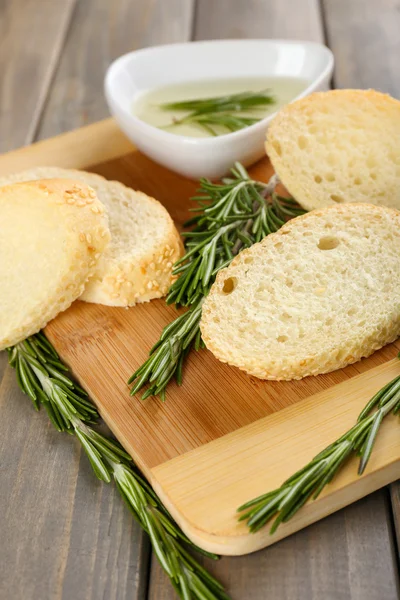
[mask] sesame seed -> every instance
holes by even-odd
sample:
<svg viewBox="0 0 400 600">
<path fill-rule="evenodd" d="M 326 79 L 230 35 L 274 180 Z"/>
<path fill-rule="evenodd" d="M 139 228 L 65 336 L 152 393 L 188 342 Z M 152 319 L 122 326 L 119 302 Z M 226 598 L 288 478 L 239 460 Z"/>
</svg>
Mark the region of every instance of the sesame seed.
<svg viewBox="0 0 400 600">
<path fill-rule="evenodd" d="M 153 286 L 153 284 L 150 280 L 150 282 L 148 282 L 147 287 L 150 291 L 151 290 Z"/>
<path fill-rule="evenodd" d="M 153 262 L 151 263 L 149 264 L 151 265 L 149 265 L 152 270 L 156 269 L 155 268 L 155 263 Z"/>
<path fill-rule="evenodd" d="M 80 241 L 84 242 L 86 240 L 85 235 L 84 233 L 80 233 L 79 237 Z"/>
</svg>

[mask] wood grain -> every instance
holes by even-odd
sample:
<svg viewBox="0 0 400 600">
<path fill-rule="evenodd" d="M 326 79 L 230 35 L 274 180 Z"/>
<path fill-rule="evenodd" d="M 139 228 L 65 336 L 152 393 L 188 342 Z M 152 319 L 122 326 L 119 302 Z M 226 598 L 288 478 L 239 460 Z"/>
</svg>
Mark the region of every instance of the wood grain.
<svg viewBox="0 0 400 600">
<path fill-rule="evenodd" d="M 385 567 L 390 564 L 390 558 L 385 551 L 390 545 L 390 532 L 383 524 L 386 517 L 385 506 L 382 502 L 384 493 L 376 494 L 281 542 L 265 551 L 246 557 L 225 559 L 215 565 L 216 571 L 230 587 L 234 598 L 244 600 L 261 600 L 270 595 L 276 599 L 297 599 L 326 597 L 333 600 L 357 599 L 373 600 L 384 597 L 390 599 L 399 597 Z M 295 0 L 291 2 L 291 10 L 286 17 L 276 21 L 275 13 L 280 12 L 283 18 L 286 2 L 274 3 L 270 1 L 246 2 L 219 0 L 218 3 L 202 2 L 202 13 L 203 33 L 196 31 L 197 38 L 226 36 L 263 37 L 266 30 L 268 36 L 285 37 L 285 31 L 289 29 L 292 37 L 314 39 L 312 30 L 307 36 L 308 23 L 315 23 L 315 14 L 307 14 L 303 7 L 311 4 L 303 2 L 300 11 Z M 70 128 L 79 123 L 102 117 L 106 113 L 91 117 L 90 109 L 96 103 L 87 101 L 84 116 L 80 104 L 76 104 L 77 116 L 70 111 L 71 124 L 64 117 L 46 116 L 40 136 L 51 135 L 58 131 Z M 30 577 L 46 579 L 53 555 L 48 554 L 45 566 L 20 544 L 20 574 L 24 582 Z M 175 597 L 166 578 L 153 559 L 151 577 L 151 600 L 161 600 Z M 390 43 L 382 35 L 384 29 L 371 25 L 368 43 L 360 46 L 355 39 L 352 52 L 358 52 L 361 56 L 369 45 L 389 47 Z M 31 414 L 25 403 L 17 403 L 4 426 L 17 426 L 26 410 Z M 87 565 L 87 556 L 76 547 L 81 569 L 75 580 L 75 594 Z M 8 19 L 1 18 L 0 25 L 3 34 L 1 53 L 5 47 L 4 32 L 9 32 L 9 39 L 15 34 Z M 36 98 L 24 95 L 22 101 L 24 112 L 22 119 L 27 119 Z M 371 63 L 357 59 L 358 68 L 352 70 L 355 78 L 362 78 Z M 38 19 L 45 21 L 49 3 L 35 2 Z M 9 530 L 8 542 L 12 545 L 19 527 L 24 527 L 23 513 L 19 521 L 15 520 L 15 529 Z M 372 61 L 379 70 L 388 58 L 393 66 L 397 53 Z M 15 91 L 25 89 L 26 76 L 24 70 L 21 77 L 15 76 Z M 127 21 L 126 45 L 132 44 L 134 24 Z M 65 104 L 59 102 L 58 106 L 61 112 L 68 110 L 68 102 L 76 99 L 71 95 L 65 95 Z M 384 11 L 376 2 L 377 19 L 384 18 L 389 4 L 386 0 Z M 38 471 L 28 472 L 22 464 L 23 475 L 30 484 Z M 166 12 L 161 17 L 167 30 L 170 0 L 164 3 Z M 20 585 L 12 598 L 29 597 Z M 7 570 L 6 577 L 10 577 L 13 563 L 7 560 L 1 575 Z M 7 580 L 2 577 L 2 593 L 9 598 L 11 588 L 5 587 Z M 11 148 L 21 143 L 8 135 L 9 143 L 2 147 Z M 269 30 L 271 20 L 279 23 L 279 32 Z M 122 590 L 118 598 L 131 597 L 121 581 Z M 338 3 L 348 11 L 355 0 Z M 65 500 L 54 492 L 54 502 L 63 505 Z M 309 531 L 315 532 L 305 545 L 301 541 Z M 144 26 L 139 34 L 143 37 L 153 34 Z M 394 22 L 396 2 L 392 2 L 389 8 Z M 80 37 L 75 43 L 80 43 L 82 55 L 86 50 L 84 41 Z M 70 595 L 65 585 L 63 597 L 67 599 L 81 597 Z M 128 160 L 125 168 L 121 168 L 121 177 L 130 172 Z M 46 40 L 36 43 L 38 57 Z M 342 24 L 342 35 L 346 35 L 348 25 L 344 20 Z M 0 368 L 6 364 L 4 352 L 0 357 Z M 14 25 L 24 14 L 24 10 L 19 10 Z M 20 451 L 16 442 L 12 446 L 14 454 Z M 56 124 L 54 129 L 46 123 L 47 118 Z M 3 414 L 0 407 L 0 427 L 4 423 Z M 0 11 L 7 5 L 12 4 L 3 1 L 0 5 Z M 348 29 L 349 38 L 354 37 L 353 28 Z M 7 129 L 2 126 L 2 143 Z M 131 4 L 145 4 L 140 0 L 134 0 Z M 374 7 L 374 0 L 368 0 L 369 7 Z M 101 87 L 94 91 L 101 97 Z M 221 3 L 226 10 L 225 15 L 220 9 Z M 36 437 L 40 440 L 40 430 L 36 430 Z M 44 457 L 38 452 L 38 463 Z M 15 7 L 23 2 L 12 1 Z M 226 27 L 226 22 L 234 24 L 231 28 Z M 351 62 L 352 57 L 350 52 L 346 59 Z M 17 121 L 14 128 L 20 134 Z M 111 526 L 108 535 L 114 535 Z M 86 97 L 89 92 L 85 91 L 81 97 Z M 352 43 L 351 39 L 346 42 L 347 47 Z M 361 19 L 358 28 L 364 27 Z M 339 62 L 346 67 L 346 60 Z M 177 28 L 181 27 L 177 16 Z M 8 500 L 0 506 L 8 506 Z M 98 542 L 101 553 L 101 538 Z M 78 76 L 71 73 L 71 79 Z M 153 182 L 146 182 L 149 188 Z M 149 6 L 155 3 L 145 2 Z M 2 95 L 2 111 L 4 106 Z"/>
<path fill-rule="evenodd" d="M 18 390 L 14 374 L 6 365 L 6 353 L 0 353 L 0 378 L 3 368 L 7 374 L 7 384 L 0 384 L 0 507 L 9 517 L 2 529 L 3 543 L 0 548 L 0 597 L 20 600 L 27 598 L 47 600 L 96 600 L 100 598 L 142 600 L 146 597 L 149 547 L 147 538 L 133 520 L 114 488 L 97 482 L 73 438 L 53 432 L 45 414 L 37 415 Z M 4 151 L 31 142 L 33 137 L 43 138 L 107 116 L 102 87 L 104 71 L 111 59 L 119 54 L 144 45 L 186 40 L 190 30 L 193 4 L 190 0 L 149 1 L 59 0 L 2 0 L 0 4 L 0 31 L 2 39 L 0 49 L 0 148 Z M 114 125 L 111 132 L 106 122 L 99 156 L 90 155 L 92 163 L 112 158 L 128 142 Z M 23 156 L 19 153 L 16 164 L 11 153 L 7 158 L 8 171 L 32 166 L 30 149 Z M 80 144 L 73 150 L 88 164 L 84 145 Z M 71 165 L 71 152 L 66 145 L 65 166 Z M 44 114 L 41 113 L 50 85 L 51 90 Z M 53 162 L 47 154 L 46 164 Z M 74 19 L 70 21 L 75 6 Z"/>
<path fill-rule="evenodd" d="M 273 454 L 268 442 L 275 414 L 284 421 L 275 438 L 275 446 L 283 440 L 280 456 L 285 456 L 288 430 L 296 431 L 298 446 L 292 448 L 289 462 L 278 470 L 277 479 L 268 479 L 270 488 L 279 485 L 283 470 L 288 475 L 300 466 L 295 460 L 308 460 L 324 446 L 329 427 L 336 427 L 332 440 L 351 424 L 373 390 L 378 389 L 398 373 L 398 361 L 387 362 L 397 354 L 398 345 L 388 346 L 368 359 L 332 374 L 290 382 L 262 382 L 219 362 L 207 351 L 196 353 L 189 358 L 184 387 L 169 386 L 169 403 L 163 404 L 154 398 L 143 403 L 129 397 L 126 382 L 130 375 L 143 361 L 163 326 L 170 321 L 176 310 L 160 300 L 128 310 L 77 302 L 47 326 L 46 334 L 99 407 L 101 414 L 144 472 L 154 479 L 158 490 L 185 531 L 202 546 L 228 554 L 248 552 L 269 543 L 265 536 L 244 536 L 236 533 L 235 507 L 228 500 L 240 503 L 240 492 L 246 489 L 251 496 L 261 493 L 256 481 Z M 133 187 L 145 188 L 143 181 L 151 181 L 152 193 L 162 201 L 176 220 L 184 219 L 188 208 L 187 193 L 193 190 L 194 184 L 155 165 L 135 151 L 119 159 L 114 159 L 96 167 L 98 172 L 117 178 L 122 174 Z M 257 427 L 255 437 L 245 438 L 245 445 L 252 447 L 257 439 L 259 454 L 253 456 L 258 468 L 252 466 L 253 455 L 245 452 L 251 463 L 243 463 L 241 472 L 230 464 L 227 470 L 233 478 L 229 495 L 222 491 L 221 511 L 230 509 L 229 516 L 214 510 L 215 521 L 202 522 L 204 511 L 197 505 L 191 514 L 182 498 L 186 495 L 186 485 L 196 490 L 192 476 L 203 482 L 200 504 L 209 511 L 221 483 L 218 463 L 221 447 L 205 455 L 195 453 L 207 448 L 206 444 L 220 437 L 230 450 L 225 456 L 236 462 L 242 437 L 231 433 L 252 423 Z M 302 518 L 280 529 L 285 535 L 394 480 L 399 450 L 389 445 L 368 481 L 359 480 L 354 472 L 346 480 L 335 500 L 302 511 Z M 64 160 L 64 136 L 39 145 L 41 161 L 48 150 L 54 163 L 58 155 Z M 319 392 L 325 400 L 324 417 L 317 430 L 313 424 L 317 421 L 322 399 L 313 399 L 305 420 L 301 416 L 310 395 Z M 270 168 L 265 160 L 254 166 L 251 172 L 255 177 L 268 177 Z M 292 417 L 280 417 L 281 409 L 293 405 Z M 170 460 L 175 457 L 188 458 L 188 466 Z M 343 415 L 343 397 L 353 410 Z M 177 471 L 185 475 L 183 493 L 181 480 L 175 480 Z M 263 439 L 258 438 L 258 429 L 264 416 Z M 196 464 L 208 466 L 201 475 L 197 471 Z M 68 155 L 74 156 L 71 133 Z M 85 146 L 96 145 L 96 135 Z M 233 488 L 242 478 L 246 485 Z M 217 472 L 213 486 L 207 486 Z M 325 415 L 334 415 L 333 424 Z M 104 123 L 99 123 L 99 131 L 104 131 Z M 135 180 L 135 174 L 140 172 L 141 180 Z M 80 144 L 82 132 L 78 132 L 77 139 Z M 234 445 L 227 434 L 233 435 Z M 353 378 L 359 372 L 361 379 Z"/>
<path fill-rule="evenodd" d="M 183 41 L 190 39 L 194 3 L 190 0 L 155 0 L 143 1 L 121 0 L 81 0 L 77 6 L 63 53 L 49 96 L 38 133 L 39 139 L 49 137 L 58 132 L 70 130 L 103 118 L 109 113 L 103 93 L 103 81 L 106 70 L 112 60 L 125 53 L 145 46 Z"/>
<path fill-rule="evenodd" d="M 150 480 L 171 513 L 190 538 L 207 550 L 227 554 L 244 554 L 274 543 L 280 539 L 318 520 L 393 481 L 400 470 L 400 446 L 397 417 L 388 416 L 377 440 L 368 466 L 363 476 L 357 476 L 356 461 L 349 461 L 315 500 L 306 504 L 290 521 L 281 525 L 272 537 L 267 527 L 250 536 L 246 525 L 237 522 L 236 511 L 238 506 L 270 490 L 276 489 L 288 478 L 300 469 L 329 444 L 336 440 L 356 422 L 357 416 L 370 397 L 399 372 L 398 358 L 286 408 L 216 440 L 151 469 Z"/>
<path fill-rule="evenodd" d="M 398 34 L 400 27 L 400 10 L 398 0 L 382 0 L 378 2 L 374 0 L 323 0 L 323 4 L 328 44 L 334 53 L 336 66 L 334 80 L 336 87 L 347 88 L 374 88 L 389 93 L 395 97 L 400 97 L 400 83 L 398 63 L 398 57 L 400 50 L 400 42 Z"/>
<path fill-rule="evenodd" d="M 31 142 L 35 134 L 51 80 L 57 65 L 66 33 L 76 1 L 71 0 L 4 0 L 0 4 L 0 36 L 1 40 L 0 63 L 0 151 L 8 150 Z"/>
<path fill-rule="evenodd" d="M 3 508 L 0 551 L 0 597 L 18 600 L 24 598 L 58 599 L 64 597 L 80 600 L 95 600 L 99 598 L 143 600 L 145 590 L 145 579 L 139 576 L 146 571 L 148 558 L 148 544 L 122 502 L 114 485 L 107 486 L 97 481 L 85 456 L 81 451 L 79 443 L 67 434 L 59 434 L 51 425 L 45 412 L 35 412 L 29 399 L 22 394 L 16 385 L 14 371 L 8 367 L 0 384 L 0 445 L 1 467 L 0 504 Z M 0 353 L 1 366 L 4 366 L 6 354 Z"/>
<path fill-rule="evenodd" d="M 215 562 L 204 559 L 202 563 L 216 577 L 225 584 L 233 600 L 316 600 L 322 599 L 335 600 L 398 600 L 398 576 L 394 554 L 393 536 L 388 511 L 386 495 L 378 492 L 272 546 L 249 556 L 231 557 Z M 175 594 L 166 584 L 164 574 L 157 563 L 153 561 L 152 566 L 148 600 L 175 600 Z"/>
<path fill-rule="evenodd" d="M 253 38 L 269 38 L 323 41 L 323 30 L 319 4 L 319 0 L 302 0 L 301 9 L 298 0 L 231 0 L 198 0 L 194 28 L 194 39 Z"/>
<path fill-rule="evenodd" d="M 396 356 L 400 348 L 399 343 L 388 346 L 367 359 L 340 371 L 325 375 L 289 382 L 265 382 L 248 376 L 241 371 L 217 361 L 209 351 L 194 353 L 189 357 L 185 372 L 185 384 L 182 388 L 172 382 L 168 389 L 168 402 L 164 404 L 153 398 L 141 404 L 139 397 L 131 398 L 128 394 L 127 380 L 146 358 L 148 350 L 156 342 L 163 327 L 175 317 L 176 311 L 161 300 L 136 306 L 134 311 L 77 302 L 48 325 L 45 331 L 50 340 L 84 387 L 99 406 L 103 417 L 120 440 L 129 449 L 140 466 L 146 472 L 153 467 L 220 437 L 320 391 L 325 390 Z M 170 197 L 179 203 L 179 194 L 175 191 Z"/>
<path fill-rule="evenodd" d="M 395 530 L 395 534 L 397 539 L 397 546 L 398 560 L 400 560 L 400 480 L 390 486 L 390 491 L 391 505 L 392 511 Z"/>
</svg>

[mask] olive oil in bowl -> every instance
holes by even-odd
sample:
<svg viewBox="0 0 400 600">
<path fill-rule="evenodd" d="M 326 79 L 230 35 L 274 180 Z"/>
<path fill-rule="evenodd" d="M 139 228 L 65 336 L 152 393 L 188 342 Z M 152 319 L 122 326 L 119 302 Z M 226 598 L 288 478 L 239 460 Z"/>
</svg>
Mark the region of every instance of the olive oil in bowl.
<svg viewBox="0 0 400 600">
<path fill-rule="evenodd" d="M 215 79 L 181 83 L 151 89 L 139 95 L 134 102 L 133 111 L 138 118 L 151 125 L 177 135 L 202 138 L 229 133 L 253 124 L 275 112 L 299 95 L 310 83 L 305 79 L 290 77 L 255 77 L 249 78 Z M 200 101 L 198 110 L 194 108 L 179 109 L 165 105 L 181 103 L 187 101 Z M 210 101 L 205 103 L 206 98 Z"/>
</svg>

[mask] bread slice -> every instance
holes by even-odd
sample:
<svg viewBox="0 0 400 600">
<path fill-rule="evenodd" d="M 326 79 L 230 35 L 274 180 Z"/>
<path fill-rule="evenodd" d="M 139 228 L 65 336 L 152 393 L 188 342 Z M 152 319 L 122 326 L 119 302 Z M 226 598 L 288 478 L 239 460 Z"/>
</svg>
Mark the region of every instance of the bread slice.
<svg viewBox="0 0 400 600">
<path fill-rule="evenodd" d="M 116 181 L 109 181 L 98 175 L 82 171 L 62 169 L 55 167 L 39 167 L 0 178 L 0 186 L 12 182 L 57 177 L 79 180 L 94 188 L 99 198 L 106 208 L 108 214 L 112 241 L 98 263 L 96 271 L 86 287 L 81 299 L 85 301 L 114 306 L 130 306 L 164 296 L 173 281 L 172 272 L 172 265 L 181 256 L 182 248 L 180 237 L 166 209 L 157 201 Z"/>
<path fill-rule="evenodd" d="M 16 184 L 0 188 L 0 350 L 17 343 L 37 332 L 81 295 L 89 276 L 93 273 L 99 258 L 109 242 L 110 236 L 104 209 L 93 189 L 78 182 L 67 180 L 48 180 L 44 181 Z"/>
<path fill-rule="evenodd" d="M 400 208 L 400 102 L 387 95 L 371 90 L 335 90 L 330 92 L 316 93 L 285 106 L 276 116 L 270 126 L 267 136 L 266 149 L 276 172 L 289 192 L 307 210 L 345 202 L 367 202 Z"/>
<path fill-rule="evenodd" d="M 308 213 L 289 222 L 278 231 L 238 255 L 228 267 L 220 272 L 203 306 L 201 328 L 204 342 L 217 358 L 262 379 L 287 380 L 333 371 L 355 362 L 396 339 L 400 333 L 400 214 L 397 210 L 365 204 L 348 204 L 334 206 Z"/>
</svg>

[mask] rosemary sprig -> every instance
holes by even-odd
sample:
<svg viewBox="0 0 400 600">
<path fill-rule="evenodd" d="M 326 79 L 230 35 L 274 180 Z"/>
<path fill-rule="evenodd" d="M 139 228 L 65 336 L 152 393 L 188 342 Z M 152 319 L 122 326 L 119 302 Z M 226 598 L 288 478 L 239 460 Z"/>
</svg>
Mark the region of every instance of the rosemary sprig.
<svg viewBox="0 0 400 600">
<path fill-rule="evenodd" d="M 213 136 L 217 136 L 218 132 L 213 128 L 217 126 L 228 131 L 233 132 L 249 126 L 261 120 L 261 119 L 248 113 L 252 111 L 275 103 L 275 99 L 269 90 L 258 92 L 246 92 L 223 96 L 194 100 L 165 103 L 158 106 L 162 109 L 169 111 L 190 111 L 187 115 L 179 119 L 174 118 L 168 126 L 170 126 L 193 123 L 198 125 Z"/>
<path fill-rule="evenodd" d="M 210 558 L 217 559 L 217 556 L 206 552 L 194 545 L 178 527 L 157 496 L 135 467 L 130 456 L 123 449 L 117 441 L 96 431 L 91 425 L 99 418 L 98 412 L 83 390 L 72 381 L 54 349 L 43 334 L 38 333 L 8 350 L 10 365 L 15 368 L 18 382 L 23 392 L 29 396 L 37 410 L 43 405 L 57 430 L 75 434 L 87 456 L 97 477 L 107 483 L 114 481 L 127 505 L 142 528 L 149 536 L 154 552 L 181 599 L 188 600 L 230 600 L 223 588 L 195 559 L 188 551 L 189 547 Z"/>
<path fill-rule="evenodd" d="M 193 229 L 184 233 L 186 254 L 174 264 L 173 274 L 178 276 L 170 289 L 166 299 L 167 303 L 190 307 L 187 312 L 180 315 L 164 329 L 159 340 L 151 350 L 149 358 L 131 377 L 128 383 L 133 385 L 131 395 L 137 394 L 145 385 L 150 384 L 142 399 L 158 394 L 165 400 L 165 388 L 174 374 L 179 385 L 182 381 L 182 371 L 184 360 L 193 347 L 197 350 L 203 346 L 200 332 L 201 306 L 219 270 L 227 266 L 239 251 L 259 241 L 269 234 L 275 232 L 289 219 L 305 212 L 291 199 L 284 198 L 274 193 L 277 180 L 274 176 L 268 184 L 251 179 L 241 164 L 237 163 L 232 170 L 232 177 L 224 179 L 220 185 L 204 179 L 200 180 L 200 194 L 194 198 L 198 206 L 192 210 L 196 215 L 185 224 Z"/>
<path fill-rule="evenodd" d="M 398 414 L 400 410 L 400 375 L 381 389 L 378 393 L 374 395 L 360 414 L 356 424 L 342 436 L 312 459 L 309 463 L 284 482 L 279 488 L 256 498 L 239 507 L 238 512 L 242 513 L 238 520 L 246 520 L 251 532 L 256 532 L 275 516 L 270 532 L 274 533 L 281 522 L 285 522 L 291 519 L 310 497 L 316 499 L 324 488 L 333 478 L 354 452 L 360 457 L 358 475 L 362 474 L 367 466 L 378 432 L 384 418 L 389 414 Z"/>
</svg>

